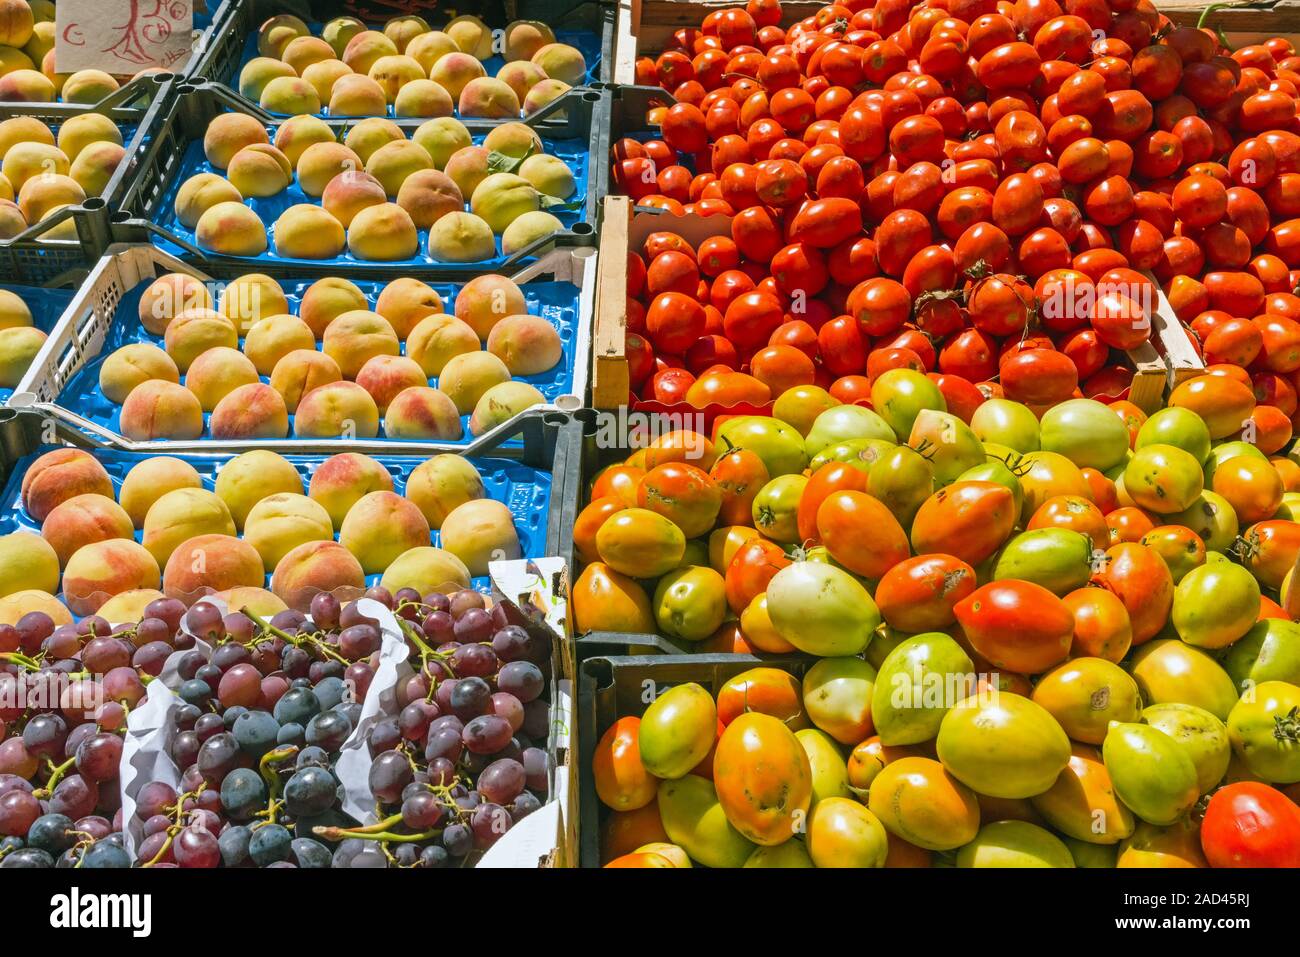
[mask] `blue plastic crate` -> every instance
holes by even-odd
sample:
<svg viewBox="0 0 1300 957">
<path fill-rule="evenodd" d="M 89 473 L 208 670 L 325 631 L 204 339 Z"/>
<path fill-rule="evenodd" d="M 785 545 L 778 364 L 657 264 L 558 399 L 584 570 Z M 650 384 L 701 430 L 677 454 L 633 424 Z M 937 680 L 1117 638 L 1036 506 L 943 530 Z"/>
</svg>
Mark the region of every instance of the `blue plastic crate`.
<svg viewBox="0 0 1300 957">
<path fill-rule="evenodd" d="M 44 332 L 49 334 L 75 294 L 75 289 L 49 289 L 41 287 L 0 283 L 0 288 L 17 294 L 26 304 L 32 313 L 33 325 Z M 0 387 L 0 405 L 6 403 L 14 392 L 11 388 Z"/>
</svg>

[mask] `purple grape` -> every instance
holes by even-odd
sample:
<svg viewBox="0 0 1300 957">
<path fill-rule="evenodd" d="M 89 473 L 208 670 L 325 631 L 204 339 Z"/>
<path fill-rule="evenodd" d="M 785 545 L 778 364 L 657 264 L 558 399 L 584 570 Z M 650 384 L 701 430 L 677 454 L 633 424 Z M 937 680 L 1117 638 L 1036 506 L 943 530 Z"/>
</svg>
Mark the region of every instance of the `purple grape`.
<svg viewBox="0 0 1300 957">
<path fill-rule="evenodd" d="M 493 762 L 484 769 L 477 779 L 477 788 L 486 801 L 501 805 L 508 805 L 525 789 L 526 777 L 524 766 L 517 761 L 510 759 L 502 759 Z"/>
<path fill-rule="evenodd" d="M 475 841 L 475 846 L 480 849 L 486 849 L 496 843 L 512 826 L 513 822 L 507 810 L 501 806 L 491 802 L 478 805 L 471 813 L 470 825 Z"/>
<path fill-rule="evenodd" d="M 419 831 L 425 830 L 436 825 L 443 815 L 443 809 L 436 796 L 426 791 L 408 797 L 402 802 L 401 811 L 403 822 L 409 828 Z"/>
<path fill-rule="evenodd" d="M 183 602 L 174 598 L 161 598 L 151 602 L 145 607 L 144 612 L 146 619 L 155 619 L 163 621 L 173 635 L 179 629 L 181 620 L 185 614 L 186 608 Z"/>
<path fill-rule="evenodd" d="M 484 714 L 474 718 L 467 723 L 462 734 L 462 741 L 469 751 L 481 755 L 492 754 L 501 750 L 509 744 L 512 736 L 512 730 L 509 723 L 506 719 L 496 715 Z"/>
<path fill-rule="evenodd" d="M 471 609 L 482 610 L 486 609 L 486 602 L 483 595 L 470 589 L 462 589 L 449 596 L 449 610 L 454 617 L 458 619 Z"/>
<path fill-rule="evenodd" d="M 497 678 L 497 685 L 500 690 L 511 694 L 525 704 L 537 699 L 544 689 L 544 677 L 542 671 L 533 662 L 523 661 L 514 661 L 508 663 L 501 668 Z"/>
<path fill-rule="evenodd" d="M 211 644 L 215 643 L 224 636 L 224 629 L 223 618 L 216 606 L 204 601 L 200 601 L 191 607 L 186 618 L 187 627 L 195 636 Z"/>
<path fill-rule="evenodd" d="M 490 642 L 493 632 L 493 627 L 490 614 L 479 608 L 468 608 L 461 616 L 457 618 L 453 627 L 455 640 L 466 643 Z"/>
<path fill-rule="evenodd" d="M 310 617 L 317 627 L 330 632 L 338 628 L 341 609 L 339 601 L 332 593 L 322 592 L 313 597 L 310 606 Z"/>
<path fill-rule="evenodd" d="M 26 654 L 33 655 L 39 652 L 43 642 L 55 631 L 55 623 L 49 615 L 43 612 L 35 611 L 23 615 L 18 621 L 15 627 L 19 634 L 20 648 Z"/>
<path fill-rule="evenodd" d="M 366 590 L 364 597 L 376 601 L 390 609 L 394 607 L 394 596 L 388 589 L 382 586 L 372 586 Z"/>
<path fill-rule="evenodd" d="M 164 641 L 150 641 L 141 645 L 132 657 L 132 666 L 140 671 L 153 677 L 157 677 L 161 672 L 168 658 L 173 652 L 171 645 Z"/>
</svg>

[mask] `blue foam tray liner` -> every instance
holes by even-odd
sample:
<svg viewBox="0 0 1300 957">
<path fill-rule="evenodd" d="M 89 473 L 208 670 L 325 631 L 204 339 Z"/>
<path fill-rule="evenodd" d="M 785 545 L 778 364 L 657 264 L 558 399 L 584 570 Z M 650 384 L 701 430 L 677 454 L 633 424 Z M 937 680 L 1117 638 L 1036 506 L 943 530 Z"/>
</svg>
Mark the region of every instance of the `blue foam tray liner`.
<svg viewBox="0 0 1300 957">
<path fill-rule="evenodd" d="M 132 343 L 150 343 L 162 348 L 165 340 L 148 332 L 138 318 L 139 302 L 150 281 L 139 283 L 123 297 L 101 351 L 75 374 L 57 398 L 57 403 L 120 435 L 120 407 L 102 394 L 99 387 L 99 374 L 102 364 L 114 350 Z M 575 366 L 575 350 L 580 320 L 578 287 L 569 282 L 534 282 L 521 285 L 529 313 L 546 319 L 559 333 L 563 357 L 553 369 L 537 375 L 514 377 L 535 386 L 549 402 L 572 391 Z M 281 281 L 293 315 L 298 314 L 303 294 L 311 284 L 311 280 Z M 372 311 L 385 282 L 360 281 L 355 284 L 365 293 Z M 443 299 L 449 311 L 460 285 L 448 283 L 430 283 Z M 473 440 L 468 428 L 469 414 L 461 417 L 463 434 L 460 440 L 444 443 L 465 446 Z M 411 440 L 391 439 L 396 448 Z M 289 415 L 291 438 L 293 434 L 294 415 Z M 206 437 L 210 413 L 204 413 Z M 521 440 L 505 443 L 513 448 Z M 380 437 L 385 437 L 381 418 Z M 269 377 L 261 376 L 261 382 L 269 382 Z M 429 382 L 436 387 L 436 377 Z"/>
<path fill-rule="evenodd" d="M 17 294 L 26 304 L 32 313 L 33 325 L 48 334 L 53 330 L 54 326 L 75 294 L 74 289 L 50 289 L 34 286 L 0 283 L 0 288 Z M 0 405 L 6 403 L 13 394 L 13 389 L 0 387 Z"/>
<path fill-rule="evenodd" d="M 451 263 L 438 260 L 428 255 L 428 230 L 418 230 L 419 243 L 416 256 L 405 260 L 365 260 L 356 257 L 345 247 L 341 254 L 331 259 L 304 259 L 280 256 L 274 249 L 274 223 L 289 206 L 300 204 L 321 205 L 319 198 L 309 196 L 300 188 L 296 174 L 286 189 L 272 197 L 244 199 L 244 204 L 256 212 L 266 227 L 268 239 L 268 250 L 255 257 L 242 257 L 250 263 L 265 261 L 321 268 L 332 266 L 362 267 L 405 266 L 416 268 L 434 266 L 456 269 L 488 270 L 502 266 L 507 258 L 501 251 L 501 236 L 495 237 L 497 254 L 494 258 L 467 263 Z M 175 211 L 175 200 L 181 186 L 189 178 L 200 173 L 225 174 L 206 159 L 201 139 L 195 139 L 187 145 L 178 173 L 171 181 L 165 194 L 155 208 L 154 221 L 172 234 L 198 246 L 195 232 L 179 221 Z M 575 191 L 564 203 L 582 203 L 579 209 L 554 208 L 549 210 L 567 229 L 586 219 L 590 150 L 589 142 L 581 139 L 554 140 L 543 138 L 544 152 L 559 157 L 574 173 Z M 188 250 L 154 233 L 157 246 L 173 255 L 187 256 Z M 471 135 L 475 145 L 481 144 L 487 133 Z M 268 135 L 274 140 L 275 126 L 268 126 Z M 469 211 L 469 198 L 466 196 L 465 210 Z"/>
<path fill-rule="evenodd" d="M 552 475 L 507 459 L 483 457 L 470 459 L 482 478 L 488 498 L 504 503 L 511 511 L 520 543 L 522 556 L 526 558 L 544 557 L 547 549 L 547 520 L 552 492 Z M 18 460 L 0 497 L 0 535 L 22 530 L 40 534 L 40 525 L 23 508 L 21 498 L 22 479 L 33 460 L 57 447 L 47 446 Z M 123 480 L 133 466 L 153 455 L 115 450 L 97 450 L 94 454 L 107 471 L 113 483 L 115 499 L 119 496 Z M 372 456 L 393 475 L 394 492 L 404 495 L 407 479 L 424 458 L 396 455 Z M 205 490 L 213 491 L 219 466 L 234 456 L 176 455 L 194 466 L 201 476 Z M 313 473 L 326 456 L 284 455 L 295 466 L 303 478 L 304 494 Z M 490 582 L 487 576 L 473 578 L 474 588 L 484 592 L 489 590 Z M 367 585 L 377 585 L 382 575 L 367 575 Z M 440 546 L 440 531 L 431 534 L 431 545 Z M 143 531 L 135 530 L 135 541 L 142 541 Z M 269 572 L 266 581 L 269 588 Z"/>
<path fill-rule="evenodd" d="M 555 30 L 556 42 L 567 44 L 576 48 L 582 53 L 587 69 L 584 81 L 588 84 L 599 80 L 602 49 L 600 36 L 592 32 Z M 237 71 L 231 76 L 222 78 L 212 77 L 208 78 L 224 82 L 233 89 L 238 90 L 240 73 L 249 61 L 260 56 L 257 47 L 257 34 L 251 31 L 247 38 Z M 498 55 L 482 62 L 488 76 L 493 78 L 505 64 L 504 58 Z M 324 23 L 308 23 L 311 36 L 320 36 Z M 324 108 L 316 115 L 325 118 L 329 116 L 328 110 Z M 386 116 L 393 117 L 393 106 L 388 105 Z M 367 27 L 382 33 L 382 25 Z M 267 111 L 279 116 L 291 115 Z M 460 116 L 458 109 L 454 115 Z"/>
</svg>

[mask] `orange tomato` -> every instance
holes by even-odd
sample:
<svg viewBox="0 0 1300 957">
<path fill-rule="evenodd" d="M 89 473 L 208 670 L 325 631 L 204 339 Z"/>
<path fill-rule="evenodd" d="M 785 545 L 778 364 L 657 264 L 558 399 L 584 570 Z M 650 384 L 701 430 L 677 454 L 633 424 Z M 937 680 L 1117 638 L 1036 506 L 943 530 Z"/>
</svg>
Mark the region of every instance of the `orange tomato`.
<svg viewBox="0 0 1300 957">
<path fill-rule="evenodd" d="M 1109 590 L 1117 596 L 1128 611 L 1133 631 L 1132 645 L 1136 646 L 1150 640 L 1164 627 L 1172 606 L 1174 587 L 1169 567 L 1156 551 L 1132 542 L 1124 542 L 1108 548 L 1100 568 L 1090 577 L 1093 583 Z"/>
<path fill-rule="evenodd" d="M 903 560 L 892 567 L 880 578 L 874 597 L 883 619 L 892 627 L 904 633 L 916 633 L 945 630 L 956 621 L 954 606 L 975 590 L 977 583 L 975 570 L 968 564 L 950 555 L 929 554 Z"/>
<path fill-rule="evenodd" d="M 634 716 L 620 718 L 604 732 L 597 744 L 592 762 L 592 772 L 598 797 L 607 806 L 617 811 L 630 811 L 647 805 L 655 799 L 658 782 L 645 768 L 640 759 L 638 735 L 641 719 Z"/>
<path fill-rule="evenodd" d="M 818 507 L 816 518 L 818 536 L 833 558 L 847 570 L 877 580 L 894 566 L 909 556 L 910 550 L 907 535 L 887 507 L 877 499 L 862 491 L 842 490 L 833 492 Z"/>
</svg>

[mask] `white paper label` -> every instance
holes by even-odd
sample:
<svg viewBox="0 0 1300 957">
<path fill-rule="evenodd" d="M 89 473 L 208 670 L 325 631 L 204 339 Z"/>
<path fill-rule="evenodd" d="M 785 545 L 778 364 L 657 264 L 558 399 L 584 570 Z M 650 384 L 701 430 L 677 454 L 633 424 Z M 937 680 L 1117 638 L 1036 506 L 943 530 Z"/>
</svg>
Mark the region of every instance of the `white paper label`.
<svg viewBox="0 0 1300 957">
<path fill-rule="evenodd" d="M 85 69 L 97 69 L 116 75 L 133 75 L 147 68 L 178 69 L 185 63 L 192 49 L 193 0 L 59 0 L 56 9 L 56 36 L 55 59 L 57 72 L 66 74 Z"/>
</svg>

